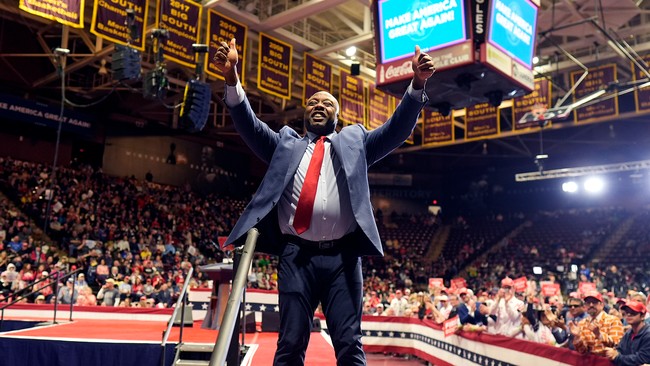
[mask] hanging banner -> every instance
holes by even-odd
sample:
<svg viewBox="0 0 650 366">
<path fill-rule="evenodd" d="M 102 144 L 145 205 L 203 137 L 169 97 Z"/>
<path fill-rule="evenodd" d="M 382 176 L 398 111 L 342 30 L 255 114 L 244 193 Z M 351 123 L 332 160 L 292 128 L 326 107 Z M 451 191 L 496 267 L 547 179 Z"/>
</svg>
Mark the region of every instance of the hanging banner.
<svg viewBox="0 0 650 366">
<path fill-rule="evenodd" d="M 488 137 L 497 136 L 500 132 L 498 113 L 498 109 L 488 103 L 482 103 L 466 108 L 465 121 L 465 141 Z"/>
<path fill-rule="evenodd" d="M 55 1 L 47 0 L 21 0 L 19 4 L 19 8 L 24 11 L 34 15 L 76 28 L 83 28 L 85 0 L 59 0 Z"/>
<path fill-rule="evenodd" d="M 365 103 L 364 92 L 365 90 L 363 80 L 354 76 L 342 69 L 340 69 L 340 118 L 344 125 L 360 124 L 365 125 Z"/>
<path fill-rule="evenodd" d="M 192 48 L 192 44 L 199 43 L 200 22 L 202 10 L 202 5 L 188 0 L 181 0 L 165 1 L 157 0 L 156 27 L 160 29 L 164 29 L 169 32 L 167 39 L 161 42 L 162 45 L 164 58 L 188 67 L 193 67 L 196 63 L 195 54 Z"/>
<path fill-rule="evenodd" d="M 246 25 L 237 22 L 209 8 L 208 13 L 208 22 L 206 38 L 208 41 L 209 50 L 206 54 L 206 59 L 204 63 L 204 69 L 207 74 L 224 81 L 224 77 L 216 67 L 213 61 L 215 55 L 222 42 L 229 44 L 232 38 L 236 38 L 236 47 L 239 57 L 239 61 L 236 66 L 238 74 L 240 77 L 240 81 L 244 86 L 246 78 L 245 69 L 241 66 L 246 64 L 246 58 L 247 54 L 246 50 L 248 29 Z"/>
<path fill-rule="evenodd" d="M 454 141 L 454 134 L 452 112 L 448 116 L 444 116 L 438 112 L 425 108 L 422 112 L 424 116 L 423 121 L 422 144 L 426 146 Z"/>
<path fill-rule="evenodd" d="M 125 45 L 129 44 L 134 48 L 144 52 L 145 46 L 145 31 L 147 27 L 148 11 L 147 0 L 134 0 L 114 3 L 101 0 L 95 0 L 93 10 L 90 32 L 98 36 L 118 44 Z M 132 9 L 134 13 L 133 22 L 133 29 L 129 29 L 127 21 L 127 9 Z"/>
<path fill-rule="evenodd" d="M 549 108 L 552 100 L 551 90 L 552 88 L 552 84 L 548 79 L 542 78 L 540 79 L 536 79 L 534 85 L 534 90 L 530 93 L 522 97 L 514 98 L 512 110 L 513 131 L 519 131 L 526 130 L 530 133 L 530 129 L 540 128 L 540 121 L 534 120 L 521 121 L 525 114 L 532 111 L 536 108 L 541 108 L 540 111 L 545 108 Z M 549 120 L 547 126 L 550 126 L 551 122 Z"/>
<path fill-rule="evenodd" d="M 646 113 L 650 112 L 650 86 L 634 90 L 636 113 Z M 638 81 L 649 78 L 644 71 L 637 68 L 633 62 L 631 68 L 633 71 L 633 80 L 638 83 L 638 86 L 645 84 Z M 650 64 L 650 54 L 646 54 L 643 58 L 646 64 Z"/>
<path fill-rule="evenodd" d="M 617 80 L 617 71 L 615 63 L 593 68 L 589 68 L 589 72 L 583 81 L 576 87 L 574 95 L 573 102 L 578 101 L 601 90 L 604 90 L 609 85 Z M 616 117 L 618 114 L 618 98 L 616 97 L 604 100 L 591 104 L 587 103 L 583 106 L 581 106 L 574 111 L 574 119 L 575 123 L 583 123 L 599 119 Z M 582 71 L 571 72 L 572 87 L 582 75 Z"/>
<path fill-rule="evenodd" d="M 368 120 L 368 129 L 372 130 L 377 128 L 385 123 L 391 115 L 394 109 L 395 97 L 392 96 L 376 88 L 376 84 L 370 84 L 368 89 L 369 97 Z"/>
<path fill-rule="evenodd" d="M 263 33 L 259 33 L 259 40 L 258 65 L 258 88 L 263 91 L 275 96 L 285 99 L 291 99 L 292 67 L 292 46 L 271 37 Z"/>
<path fill-rule="evenodd" d="M 314 94 L 319 91 L 326 91 L 332 94 L 332 66 L 329 64 L 307 53 L 304 54 L 303 71 L 303 106 L 305 106 L 308 99 Z"/>
</svg>

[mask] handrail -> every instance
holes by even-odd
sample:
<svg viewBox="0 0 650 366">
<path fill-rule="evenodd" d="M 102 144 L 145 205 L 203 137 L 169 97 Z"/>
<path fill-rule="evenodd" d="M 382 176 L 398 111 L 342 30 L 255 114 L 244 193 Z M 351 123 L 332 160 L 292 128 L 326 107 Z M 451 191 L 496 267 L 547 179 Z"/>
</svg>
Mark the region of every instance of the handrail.
<svg viewBox="0 0 650 366">
<path fill-rule="evenodd" d="M 4 310 L 19 302 L 25 298 L 30 296 L 36 293 L 49 286 L 49 284 L 38 288 L 27 294 L 24 294 L 14 298 L 14 300 L 0 307 L 0 328 L 4 319 Z M 33 287 L 38 284 L 56 275 L 56 279 L 55 284 L 58 284 L 59 280 L 64 279 L 81 271 L 84 268 L 80 268 L 60 276 L 61 272 L 54 272 L 45 277 L 42 278 L 29 284 L 26 288 Z M 58 302 L 58 292 L 52 295 L 55 296 L 55 309 Z M 70 314 L 72 313 L 72 303 L 70 309 Z M 73 286 L 73 294 L 74 292 L 74 284 Z M 54 316 L 56 318 L 56 310 Z M 73 316 L 70 315 L 70 319 Z"/>
<path fill-rule="evenodd" d="M 190 280 L 193 274 L 194 268 L 190 266 L 190 269 L 185 277 L 184 285 L 180 294 L 178 298 L 173 312 L 167 328 L 163 336 L 163 339 L 161 343 L 162 352 L 161 361 L 161 365 L 164 366 L 165 364 L 165 348 L 175 319 L 178 311 L 182 306 L 181 315 L 181 320 L 179 340 L 179 345 L 182 341 L 182 337 L 184 322 L 184 314 L 186 303 L 184 300 L 189 286 Z"/>
<path fill-rule="evenodd" d="M 241 259 L 236 271 L 233 282 L 231 293 L 228 299 L 228 303 L 224 314 L 215 346 L 210 359 L 209 366 L 221 366 L 225 364 L 229 346 L 232 339 L 237 318 L 239 316 L 243 293 L 247 280 L 247 276 L 252 260 L 259 232 L 256 228 L 252 228 L 248 232 Z"/>
</svg>

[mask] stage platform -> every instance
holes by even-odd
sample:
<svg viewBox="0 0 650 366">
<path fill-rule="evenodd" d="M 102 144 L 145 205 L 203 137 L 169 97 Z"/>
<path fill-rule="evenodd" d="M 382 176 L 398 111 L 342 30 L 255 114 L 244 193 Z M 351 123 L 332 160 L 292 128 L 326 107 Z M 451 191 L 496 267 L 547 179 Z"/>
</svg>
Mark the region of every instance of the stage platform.
<svg viewBox="0 0 650 366">
<path fill-rule="evenodd" d="M 38 365 L 59 366 L 111 366 L 115 365 L 126 366 L 160 366 L 162 353 L 161 342 L 167 323 L 162 321 L 81 319 L 72 321 L 62 320 L 53 325 L 47 325 L 26 329 L 0 333 L 0 364 L 10 366 L 33 366 Z M 250 348 L 248 353 L 242 364 L 256 366 L 271 366 L 278 336 L 278 333 L 256 332 L 245 334 L 245 342 Z M 326 333 L 312 333 L 306 357 L 306 366 L 330 366 L 336 364 L 333 349 Z M 214 346 L 219 331 L 200 329 L 200 321 L 195 321 L 193 327 L 183 327 L 183 342 L 192 344 Z M 421 361 L 388 356 L 370 354 L 368 364 L 375 366 L 398 364 L 404 366 L 424 365 Z M 180 328 L 173 326 L 165 353 L 165 365 L 172 365 L 175 353 L 175 347 L 179 339 Z"/>
</svg>

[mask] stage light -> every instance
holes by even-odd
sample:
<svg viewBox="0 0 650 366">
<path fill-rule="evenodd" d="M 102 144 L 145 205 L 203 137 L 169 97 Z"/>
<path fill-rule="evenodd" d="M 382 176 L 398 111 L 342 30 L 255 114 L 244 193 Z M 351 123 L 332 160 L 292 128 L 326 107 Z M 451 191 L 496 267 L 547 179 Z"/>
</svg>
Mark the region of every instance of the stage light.
<svg viewBox="0 0 650 366">
<path fill-rule="evenodd" d="M 597 177 L 591 177 L 587 179 L 586 179 L 584 183 L 584 188 L 587 192 L 592 193 L 599 193 L 603 191 L 605 184 L 603 180 L 601 178 Z"/>
<path fill-rule="evenodd" d="M 186 85 L 183 102 L 179 116 L 182 127 L 186 129 L 190 132 L 198 132 L 203 129 L 208 119 L 211 97 L 211 90 L 209 84 L 196 80 L 190 80 Z"/>
<path fill-rule="evenodd" d="M 144 77 L 143 84 L 143 97 L 147 99 L 161 99 L 165 96 L 168 85 L 168 81 L 165 75 L 164 69 L 155 69 L 147 72 Z"/>
<path fill-rule="evenodd" d="M 357 48 L 354 46 L 349 46 L 351 47 L 347 48 L 345 52 L 348 57 L 351 57 L 355 55 L 357 51 Z"/>
<path fill-rule="evenodd" d="M 574 181 L 567 181 L 569 182 L 564 182 L 562 185 L 562 189 L 564 192 L 571 193 L 576 193 L 578 190 L 578 184 Z"/>
</svg>

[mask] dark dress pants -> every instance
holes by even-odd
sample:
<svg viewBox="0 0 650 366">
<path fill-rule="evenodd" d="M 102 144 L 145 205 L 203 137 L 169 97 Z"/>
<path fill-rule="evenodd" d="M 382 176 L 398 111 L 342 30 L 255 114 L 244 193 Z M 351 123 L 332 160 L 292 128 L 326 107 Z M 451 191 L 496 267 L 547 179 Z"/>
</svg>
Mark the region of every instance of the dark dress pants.
<svg viewBox="0 0 650 366">
<path fill-rule="evenodd" d="M 353 245 L 343 245 L 339 248 L 321 250 L 308 248 L 291 243 L 287 243 L 280 257 L 278 274 L 279 290 L 280 332 L 273 366 L 303 365 L 306 351 L 309 341 L 314 312 L 320 301 L 337 357 L 337 366 L 354 366 L 366 364 L 365 354 L 362 348 L 361 339 L 362 291 L 363 286 L 361 268 L 361 260 L 354 250 L 345 248 Z"/>
</svg>

